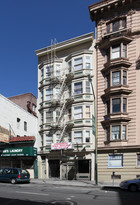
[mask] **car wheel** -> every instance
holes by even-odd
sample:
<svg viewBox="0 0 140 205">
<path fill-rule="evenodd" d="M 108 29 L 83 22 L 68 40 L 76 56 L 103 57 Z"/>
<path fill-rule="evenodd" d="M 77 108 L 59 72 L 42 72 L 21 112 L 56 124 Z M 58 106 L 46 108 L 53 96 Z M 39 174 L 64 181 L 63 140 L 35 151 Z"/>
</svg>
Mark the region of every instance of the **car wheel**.
<svg viewBox="0 0 140 205">
<path fill-rule="evenodd" d="M 132 183 L 129 187 L 129 191 L 134 192 L 138 191 L 137 190 L 137 185 L 133 184 Z"/>
<path fill-rule="evenodd" d="M 11 184 L 15 184 L 16 183 L 16 179 L 14 178 L 11 179 Z"/>
</svg>

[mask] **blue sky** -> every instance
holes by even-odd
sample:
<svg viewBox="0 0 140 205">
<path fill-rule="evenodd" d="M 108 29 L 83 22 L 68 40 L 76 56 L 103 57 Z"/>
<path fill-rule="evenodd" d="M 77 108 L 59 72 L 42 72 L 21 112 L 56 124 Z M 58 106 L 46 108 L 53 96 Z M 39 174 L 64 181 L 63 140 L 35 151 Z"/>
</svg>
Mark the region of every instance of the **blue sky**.
<svg viewBox="0 0 140 205">
<path fill-rule="evenodd" d="M 47 46 L 51 45 L 51 39 L 56 38 L 57 42 L 60 42 L 90 32 L 94 30 L 94 23 L 90 19 L 89 13 L 88 6 L 100 0 L 96 0 L 28 0 L 0 0 L 0 67 L 1 71 L 0 86 L 0 93 L 6 97 L 8 97 L 25 93 L 30 92 L 37 96 L 38 89 L 37 86 L 37 57 L 34 51 Z"/>
</svg>

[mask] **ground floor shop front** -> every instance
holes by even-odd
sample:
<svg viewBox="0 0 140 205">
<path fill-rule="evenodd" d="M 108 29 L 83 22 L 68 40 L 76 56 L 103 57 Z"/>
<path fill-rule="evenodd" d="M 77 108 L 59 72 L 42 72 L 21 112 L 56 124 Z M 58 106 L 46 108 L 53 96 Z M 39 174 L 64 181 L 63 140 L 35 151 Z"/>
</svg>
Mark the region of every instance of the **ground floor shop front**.
<svg viewBox="0 0 140 205">
<path fill-rule="evenodd" d="M 64 180 L 77 180 L 81 179 L 88 180 L 94 180 L 94 153 L 87 153 L 89 154 L 81 153 L 74 153 L 70 155 L 67 155 L 65 152 L 64 156 L 61 151 L 56 151 L 58 152 L 53 152 L 50 154 L 42 155 L 39 167 L 39 177 L 44 179 L 53 178 L 58 178 Z"/>
<path fill-rule="evenodd" d="M 11 167 L 16 168 L 20 168 L 27 169 L 29 171 L 31 179 L 32 178 L 38 178 L 38 167 L 37 154 L 37 150 L 36 148 L 31 146 L 32 147 L 22 147 L 10 148 L 6 148 L 0 149 L 0 168 Z"/>
<path fill-rule="evenodd" d="M 129 149 L 124 147 L 123 149 L 105 150 L 98 150 L 98 180 L 99 182 L 116 183 L 120 183 L 121 181 L 135 178 L 140 177 L 140 147 L 133 148 L 129 148 Z"/>
</svg>

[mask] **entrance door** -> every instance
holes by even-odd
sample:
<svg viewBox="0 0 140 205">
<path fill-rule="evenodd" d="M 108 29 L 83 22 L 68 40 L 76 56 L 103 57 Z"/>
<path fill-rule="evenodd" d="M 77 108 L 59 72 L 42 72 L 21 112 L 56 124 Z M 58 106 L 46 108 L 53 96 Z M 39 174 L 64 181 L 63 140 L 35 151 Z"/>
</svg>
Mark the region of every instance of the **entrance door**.
<svg viewBox="0 0 140 205">
<path fill-rule="evenodd" d="M 50 160 L 48 161 L 49 163 L 49 177 L 51 178 L 52 177 L 56 178 L 60 178 L 60 161 L 58 160 Z"/>
</svg>

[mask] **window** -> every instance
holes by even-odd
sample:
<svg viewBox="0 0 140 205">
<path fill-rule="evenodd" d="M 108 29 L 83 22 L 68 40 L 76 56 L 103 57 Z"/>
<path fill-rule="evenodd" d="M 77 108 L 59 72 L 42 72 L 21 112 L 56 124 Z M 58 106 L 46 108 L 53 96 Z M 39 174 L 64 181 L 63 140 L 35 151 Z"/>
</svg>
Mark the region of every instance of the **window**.
<svg viewBox="0 0 140 205">
<path fill-rule="evenodd" d="M 107 24 L 107 33 L 110 33 L 110 24 Z"/>
<path fill-rule="evenodd" d="M 120 45 L 116 45 L 118 46 L 113 46 L 112 49 L 112 59 L 115 59 L 120 57 L 121 51 L 120 53 L 121 49 Z"/>
<path fill-rule="evenodd" d="M 86 118 L 90 118 L 90 106 L 86 106 Z"/>
<path fill-rule="evenodd" d="M 88 81 L 86 81 L 86 93 L 90 93 L 90 82 Z"/>
<path fill-rule="evenodd" d="M 90 56 L 86 56 L 86 69 L 90 69 Z"/>
<path fill-rule="evenodd" d="M 53 136 L 51 135 L 46 135 L 46 144 L 50 144 L 53 143 Z"/>
<path fill-rule="evenodd" d="M 126 74 L 127 75 L 126 71 L 123 71 L 123 85 L 126 85 L 127 78 Z"/>
<path fill-rule="evenodd" d="M 90 131 L 86 131 L 86 142 L 90 142 Z"/>
<path fill-rule="evenodd" d="M 51 100 L 53 96 L 53 91 L 51 87 L 50 89 L 46 89 L 46 100 Z"/>
<path fill-rule="evenodd" d="M 68 117 L 70 121 L 71 119 L 71 109 L 69 109 L 68 112 Z"/>
<path fill-rule="evenodd" d="M 44 119 L 44 113 L 42 111 L 41 116 L 41 122 L 43 125 Z"/>
<path fill-rule="evenodd" d="M 126 58 L 127 56 L 127 47 L 124 43 L 123 46 L 123 52 L 122 57 Z"/>
<path fill-rule="evenodd" d="M 24 131 L 27 131 L 27 123 L 28 122 L 24 121 Z"/>
<path fill-rule="evenodd" d="M 110 127 L 107 127 L 106 131 L 107 135 L 106 133 L 107 137 L 107 141 L 110 141 Z"/>
<path fill-rule="evenodd" d="M 56 67 L 56 76 L 60 76 L 60 65 L 57 64 Z"/>
<path fill-rule="evenodd" d="M 137 166 L 140 166 L 140 154 L 137 154 Z"/>
<path fill-rule="evenodd" d="M 120 112 L 121 110 L 121 99 L 119 98 L 115 98 L 117 99 L 112 99 L 112 113 Z"/>
<path fill-rule="evenodd" d="M 47 66 L 46 69 L 46 78 L 47 78 L 51 77 L 53 70 L 53 66 L 51 65 L 49 66 Z"/>
<path fill-rule="evenodd" d="M 74 70 L 76 71 L 77 70 L 81 70 L 83 67 L 83 61 L 82 57 L 80 58 L 74 59 Z"/>
<path fill-rule="evenodd" d="M 122 43 L 118 45 L 115 45 L 106 50 L 107 62 L 112 59 L 116 59 L 122 57 L 126 58 L 127 56 L 127 45 L 126 45 Z"/>
<path fill-rule="evenodd" d="M 112 24 L 112 28 L 113 32 L 118 31 L 120 26 L 120 21 L 118 20 L 119 21 L 114 21 Z"/>
<path fill-rule="evenodd" d="M 56 99 L 58 99 L 60 90 L 60 88 L 56 88 Z"/>
<path fill-rule="evenodd" d="M 53 120 L 53 112 L 46 112 L 46 122 L 52 122 Z"/>
<path fill-rule="evenodd" d="M 108 23 L 107 23 L 106 27 L 107 33 L 119 31 L 121 29 L 127 28 L 126 27 L 126 18 L 121 18 L 123 19 L 119 19 L 115 21 Z"/>
<path fill-rule="evenodd" d="M 106 128 L 106 138 L 108 141 L 112 140 L 110 141 L 116 140 L 114 141 L 121 140 L 126 140 L 126 133 L 127 125 L 121 124 L 119 125 L 110 125 L 110 126 Z M 111 131 L 111 136 L 110 134 Z"/>
<path fill-rule="evenodd" d="M 21 128 L 20 127 L 20 118 L 17 118 L 17 129 Z"/>
<path fill-rule="evenodd" d="M 44 93 L 45 92 L 41 91 L 41 100 L 43 103 L 44 99 Z"/>
<path fill-rule="evenodd" d="M 41 79 L 45 78 L 44 77 L 44 69 L 42 69 L 41 72 Z"/>
<path fill-rule="evenodd" d="M 82 82 L 77 82 L 79 83 L 75 83 L 74 86 L 74 94 L 76 95 L 84 93 L 83 92 L 82 86 Z"/>
<path fill-rule="evenodd" d="M 83 118 L 82 106 L 78 106 L 80 107 L 74 107 L 74 119 L 79 119 Z"/>
<path fill-rule="evenodd" d="M 119 140 L 120 138 L 120 125 L 116 126 L 112 126 L 112 140 Z"/>
<path fill-rule="evenodd" d="M 106 102 L 107 106 L 107 114 L 110 114 L 110 101 L 109 100 Z"/>
<path fill-rule="evenodd" d="M 82 143 L 82 131 L 76 131 L 78 132 L 74 132 L 74 143 Z"/>
<path fill-rule="evenodd" d="M 127 101 L 126 98 L 123 98 L 123 112 L 126 112 L 126 108 L 127 104 L 126 106 Z"/>
<path fill-rule="evenodd" d="M 112 86 L 119 85 L 121 82 L 121 72 L 119 71 L 115 71 L 117 72 L 113 72 L 112 75 Z"/>
<path fill-rule="evenodd" d="M 117 155 L 112 154 L 114 155 L 109 155 L 108 158 L 108 167 L 111 167 L 109 168 L 114 167 L 123 167 L 123 155 L 121 154 L 115 154 Z"/>
<path fill-rule="evenodd" d="M 59 143 L 60 141 L 60 134 L 56 134 L 56 143 Z"/>
<path fill-rule="evenodd" d="M 123 129 L 122 132 L 122 139 L 125 140 L 126 138 L 126 125 L 123 125 L 122 128 Z"/>
<path fill-rule="evenodd" d="M 60 115 L 60 111 L 57 110 L 56 113 L 56 122 L 57 122 Z"/>
<path fill-rule="evenodd" d="M 107 77 L 107 88 L 111 87 L 110 86 L 110 74 L 108 74 Z"/>
</svg>

